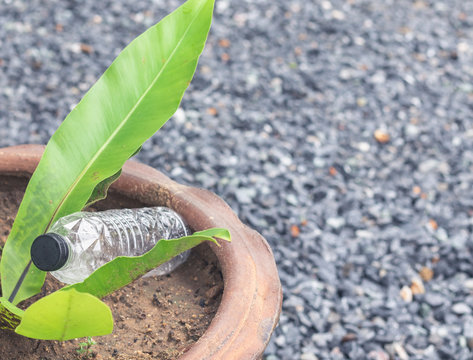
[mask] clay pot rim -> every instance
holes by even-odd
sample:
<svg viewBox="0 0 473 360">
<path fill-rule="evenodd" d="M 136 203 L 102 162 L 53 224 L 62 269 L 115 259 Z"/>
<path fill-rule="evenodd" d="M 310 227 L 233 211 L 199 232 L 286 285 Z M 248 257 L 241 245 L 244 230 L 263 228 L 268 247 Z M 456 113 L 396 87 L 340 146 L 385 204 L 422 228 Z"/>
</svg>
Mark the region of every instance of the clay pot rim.
<svg viewBox="0 0 473 360">
<path fill-rule="evenodd" d="M 224 284 L 224 290 L 220 306 L 213 320 L 203 336 L 180 357 L 181 360 L 198 359 L 260 359 L 279 318 L 282 302 L 282 290 L 273 255 L 267 242 L 260 234 L 244 225 L 222 199 L 208 191 L 176 183 L 160 172 L 146 165 L 133 161 L 129 161 L 124 165 L 121 177 L 112 186 L 113 190 L 126 196 L 150 205 L 164 205 L 172 208 L 182 215 L 193 229 L 200 230 L 212 227 L 223 227 L 228 229 L 232 236 L 232 243 L 221 242 L 221 247 L 209 245 L 216 255 L 221 266 Z M 45 146 L 39 145 L 19 145 L 0 149 L 0 174 L 30 177 L 41 157 Z"/>
</svg>

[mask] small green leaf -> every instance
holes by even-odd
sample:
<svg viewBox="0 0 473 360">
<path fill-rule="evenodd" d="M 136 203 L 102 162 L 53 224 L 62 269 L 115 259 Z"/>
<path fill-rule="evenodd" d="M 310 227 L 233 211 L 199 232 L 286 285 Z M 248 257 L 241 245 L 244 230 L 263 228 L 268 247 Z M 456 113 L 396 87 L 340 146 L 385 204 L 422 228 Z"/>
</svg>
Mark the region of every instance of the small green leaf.
<svg viewBox="0 0 473 360">
<path fill-rule="evenodd" d="M 140 276 L 162 264 L 179 254 L 205 241 L 210 241 L 218 244 L 213 237 L 219 238 L 227 241 L 231 241 L 230 234 L 226 229 L 213 228 L 206 230 L 197 232 L 192 235 L 177 239 L 165 240 L 161 240 L 149 251 L 141 256 L 133 257 L 118 257 L 98 269 L 82 282 L 65 287 L 63 290 L 75 289 L 81 292 L 86 292 L 101 298 L 128 284 Z"/>
<path fill-rule="evenodd" d="M 107 305 L 91 294 L 78 292 L 74 289 L 68 289 L 55 292 L 39 300 L 31 305 L 24 313 L 22 321 L 15 331 L 19 334 L 27 337 L 44 340 L 68 340 L 81 337 L 90 336 L 99 336 L 108 334 L 113 331 L 113 319 L 111 311 Z"/>
<path fill-rule="evenodd" d="M 120 177 L 122 170 L 120 169 L 119 171 L 110 177 L 100 182 L 94 189 L 92 193 L 85 206 L 83 207 L 87 207 L 100 200 L 102 200 L 106 198 L 108 190 L 112 183 L 114 182 Z"/>
<path fill-rule="evenodd" d="M 98 201 L 106 198 L 108 190 L 113 182 L 115 182 L 120 176 L 122 171 L 121 169 L 110 177 L 105 179 L 98 184 L 96 186 L 93 191 L 84 208 L 89 206 Z M 143 146 L 140 146 L 130 157 L 130 158 L 134 156 L 140 152 Z"/>
<path fill-rule="evenodd" d="M 0 329 L 7 329 L 14 330 L 19 324 L 22 318 L 24 312 L 12 304 L 5 298 L 1 297 L 0 300 Z"/>
</svg>

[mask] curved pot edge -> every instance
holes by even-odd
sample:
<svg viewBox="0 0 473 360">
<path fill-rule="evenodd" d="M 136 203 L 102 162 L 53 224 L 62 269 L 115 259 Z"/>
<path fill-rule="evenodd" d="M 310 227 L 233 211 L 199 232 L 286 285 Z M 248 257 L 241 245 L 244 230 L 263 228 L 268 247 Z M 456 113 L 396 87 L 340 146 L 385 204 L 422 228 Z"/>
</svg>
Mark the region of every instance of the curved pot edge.
<svg viewBox="0 0 473 360">
<path fill-rule="evenodd" d="M 176 183 L 158 171 L 136 161 L 128 161 L 124 166 L 122 176 L 112 187 L 119 192 L 150 204 L 165 204 L 183 215 L 192 227 L 197 230 L 213 227 L 225 227 L 230 230 L 233 240 L 231 244 L 224 242 L 221 247 L 210 245 L 220 261 L 224 278 L 224 292 L 220 306 L 211 324 L 204 334 L 180 359 L 256 359 L 260 358 L 278 321 L 282 303 L 282 290 L 272 252 L 266 240 L 259 234 L 242 223 L 225 202 L 216 195 L 206 190 L 190 187 Z M 43 145 L 22 145 L 0 149 L 0 157 L 7 158 L 14 156 L 16 160 L 0 161 L 0 173 L 29 175 L 34 171 L 44 149 Z"/>
<path fill-rule="evenodd" d="M 225 286 L 221 304 L 213 322 L 201 338 L 181 359 L 256 359 L 260 358 L 278 321 L 282 303 L 282 290 L 272 252 L 267 242 L 260 234 L 243 224 L 232 210 L 220 197 L 209 191 L 176 183 L 158 171 L 139 163 L 130 161 L 122 168 L 127 175 L 116 183 L 117 188 L 137 188 L 142 186 L 140 193 L 145 194 L 141 201 L 152 199 L 152 202 L 163 203 L 172 208 L 185 217 L 193 229 L 200 230 L 211 227 L 224 227 L 230 230 L 233 240 L 231 244 L 223 242 L 221 247 L 211 246 L 217 256 L 222 267 Z M 154 179 L 143 187 L 143 179 Z"/>
</svg>

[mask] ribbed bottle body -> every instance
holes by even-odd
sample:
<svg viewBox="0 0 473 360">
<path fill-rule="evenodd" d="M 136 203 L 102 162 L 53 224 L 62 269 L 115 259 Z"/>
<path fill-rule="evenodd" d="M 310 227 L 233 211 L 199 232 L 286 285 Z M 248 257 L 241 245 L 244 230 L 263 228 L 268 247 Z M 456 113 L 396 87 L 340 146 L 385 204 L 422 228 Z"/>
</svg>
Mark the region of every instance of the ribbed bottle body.
<svg viewBox="0 0 473 360">
<path fill-rule="evenodd" d="M 49 232 L 56 233 L 65 237 L 69 248 L 69 256 L 65 265 L 60 269 L 50 273 L 57 279 L 67 284 L 81 282 L 99 267 L 119 256 L 139 256 L 150 250 L 160 239 L 169 239 L 178 238 L 189 234 L 189 230 L 180 216 L 169 208 L 163 207 L 109 210 L 100 212 L 80 212 L 61 218 L 50 228 Z M 177 256 L 166 263 L 151 271 L 147 275 L 163 275 L 173 270 L 187 259 L 189 252 L 185 252 Z"/>
</svg>

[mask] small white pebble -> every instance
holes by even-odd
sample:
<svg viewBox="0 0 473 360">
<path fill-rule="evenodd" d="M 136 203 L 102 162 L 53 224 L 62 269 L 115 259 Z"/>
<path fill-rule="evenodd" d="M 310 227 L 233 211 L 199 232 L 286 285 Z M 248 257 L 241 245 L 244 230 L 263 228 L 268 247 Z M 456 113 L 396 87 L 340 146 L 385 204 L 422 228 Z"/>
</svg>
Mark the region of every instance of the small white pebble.
<svg viewBox="0 0 473 360">
<path fill-rule="evenodd" d="M 406 302 L 412 302 L 413 298 L 413 295 L 411 290 L 409 286 L 403 286 L 401 290 L 400 291 L 400 295 L 402 299 Z"/>
</svg>

